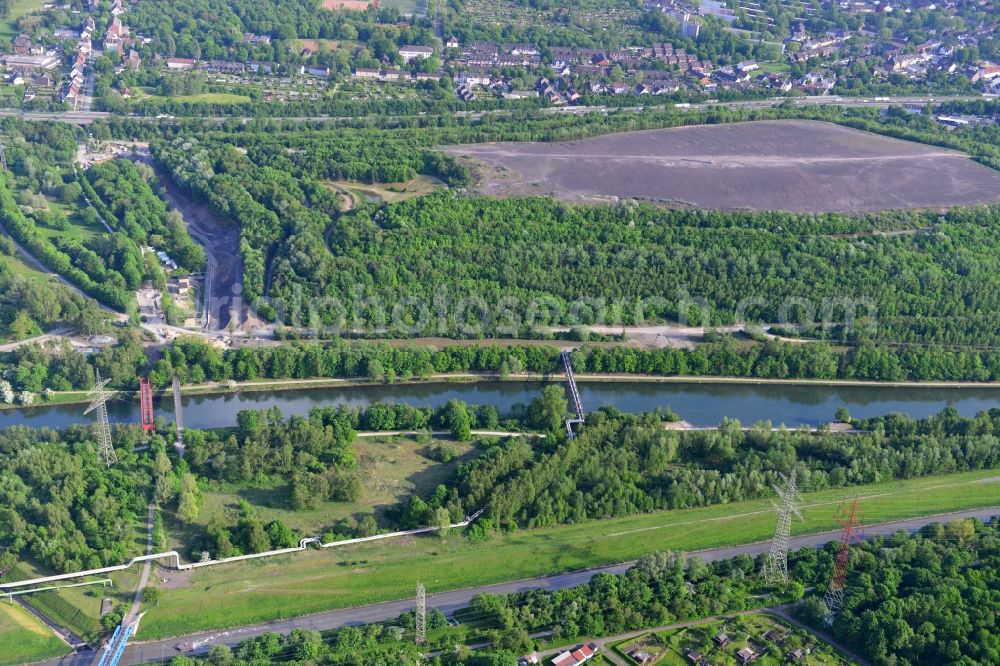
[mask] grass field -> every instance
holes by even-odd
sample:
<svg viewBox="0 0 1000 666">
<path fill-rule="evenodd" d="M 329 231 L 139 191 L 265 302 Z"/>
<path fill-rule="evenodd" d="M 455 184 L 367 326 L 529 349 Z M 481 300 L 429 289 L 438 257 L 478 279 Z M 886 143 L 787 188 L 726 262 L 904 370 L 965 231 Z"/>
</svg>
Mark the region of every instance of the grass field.
<svg viewBox="0 0 1000 666">
<path fill-rule="evenodd" d="M 251 101 L 251 97 L 230 93 L 203 93 L 192 95 L 182 95 L 167 97 L 156 95 L 151 96 L 145 99 L 154 100 L 167 100 L 175 102 L 205 103 L 218 104 L 228 104 L 247 103 Z"/>
<path fill-rule="evenodd" d="M 456 536 L 443 541 L 436 537 L 402 539 L 392 543 L 366 544 L 333 551 L 317 551 L 184 573 L 171 573 L 158 607 L 147 615 L 141 630 L 141 639 L 161 638 L 221 627 L 236 626 L 410 596 L 415 580 L 423 581 L 431 593 L 631 560 L 653 551 L 672 550 L 688 551 L 767 540 L 775 526 L 768 499 L 695 509 L 664 512 L 498 535 L 486 544 L 474 545 Z M 973 472 L 807 494 L 803 507 L 804 521 L 793 523 L 793 533 L 802 534 L 838 529 L 835 512 L 844 498 L 857 496 L 864 521 L 871 523 L 1000 504 L 1000 487 L 996 471 Z"/>
<path fill-rule="evenodd" d="M 419 0 L 382 0 L 379 7 L 386 8 L 395 8 L 404 14 L 409 14 L 426 15 L 427 11 L 427 2 Z"/>
<path fill-rule="evenodd" d="M 290 487 L 284 480 L 263 488 L 208 490 L 194 531 L 202 530 L 215 516 L 230 513 L 229 523 L 238 515 L 239 502 L 244 499 L 254 506 L 265 523 L 278 519 L 303 535 L 318 535 L 338 520 L 373 513 L 383 526 L 385 515 L 414 492 L 425 498 L 453 472 L 458 460 L 445 464 L 430 460 L 426 454 L 429 447 L 439 441 L 449 443 L 461 456 L 473 450 L 473 444 L 433 438 L 420 441 L 405 437 L 387 438 L 358 438 L 354 444 L 362 487 L 361 495 L 355 503 L 323 502 L 313 509 L 294 511 L 290 505 Z M 171 547 L 184 551 L 184 544 L 190 543 L 194 534 L 174 531 Z M 175 521 L 167 519 L 168 528 Z"/>
<path fill-rule="evenodd" d="M 6 263 L 13 273 L 26 279 L 46 282 L 55 279 L 50 275 L 40 271 L 27 264 L 20 256 L 0 255 L 0 262 Z"/>
<path fill-rule="evenodd" d="M 57 637 L 45 626 L 21 607 L 5 602 L 0 602 L 0 666 L 27 663 L 61 656 L 70 652 L 69 646 Z"/>
<path fill-rule="evenodd" d="M 62 230 L 52 228 L 42 224 L 36 224 L 37 228 L 42 235 L 53 242 L 60 238 L 75 240 L 84 244 L 96 235 L 107 233 L 107 229 L 99 222 L 91 224 L 84 223 L 73 207 L 49 200 L 49 209 L 61 211 L 66 214 L 69 223 L 66 229 Z"/>
<path fill-rule="evenodd" d="M 10 9 L 7 17 L 0 22 L 0 36 L 11 38 L 16 37 L 19 32 L 17 21 L 21 18 L 34 12 L 40 12 L 43 8 L 44 0 L 12 0 L 10 4 Z"/>
<path fill-rule="evenodd" d="M 28 595 L 24 599 L 50 618 L 82 638 L 89 640 L 96 638 L 102 631 L 100 620 L 103 599 L 110 598 L 116 606 L 120 604 L 126 605 L 130 603 L 138 583 L 140 569 L 137 565 L 131 570 L 116 572 L 105 577 L 113 582 L 110 586 L 98 585 L 83 587 L 70 587 Z M 20 578 L 46 575 L 50 573 L 21 562 L 17 567 L 21 574 Z"/>
</svg>

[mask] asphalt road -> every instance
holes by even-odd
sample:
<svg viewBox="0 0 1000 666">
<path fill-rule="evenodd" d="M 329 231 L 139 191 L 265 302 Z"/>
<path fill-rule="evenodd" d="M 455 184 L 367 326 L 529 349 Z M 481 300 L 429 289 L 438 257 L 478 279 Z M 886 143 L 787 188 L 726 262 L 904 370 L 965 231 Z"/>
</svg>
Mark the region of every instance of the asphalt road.
<svg viewBox="0 0 1000 666">
<path fill-rule="evenodd" d="M 984 99 L 980 96 L 953 96 L 912 95 L 884 98 L 860 98 L 833 96 L 790 97 L 795 105 L 802 106 L 830 104 L 844 106 L 861 106 L 886 107 L 892 104 L 924 104 L 928 102 L 967 101 Z M 17 117 L 31 121 L 59 121 L 76 124 L 87 125 L 99 119 L 104 119 L 115 116 L 149 120 L 158 120 L 151 116 L 130 116 L 99 111 L 25 112 L 9 109 L 0 109 L 0 117 Z M 554 113 L 586 113 L 596 111 L 610 112 L 620 110 L 632 111 L 653 110 L 670 107 L 637 105 L 632 107 L 576 106 L 549 109 Z M 692 103 L 689 108 L 700 109 L 710 106 L 730 108 L 762 108 L 780 104 L 785 98 L 715 103 L 714 104 Z M 275 120 L 306 122 L 329 120 L 331 116 L 285 117 L 273 116 Z M 485 113 L 456 112 L 456 115 L 479 117 Z M 222 122 L 234 119 L 234 117 L 219 116 L 221 117 L 204 117 Z M 248 121 L 253 118 L 241 118 Z"/>
<path fill-rule="evenodd" d="M 182 642 L 194 644 L 193 654 L 204 653 L 214 644 L 234 645 L 242 640 L 268 632 L 287 633 L 297 628 L 318 631 L 390 620 L 413 607 L 412 600 L 407 599 L 355 608 L 333 611 L 246 627 L 200 633 L 183 637 L 129 645 L 120 664 L 129 665 L 166 661 L 179 653 L 175 647 Z M 627 562 L 611 566 L 441 593 L 428 597 L 428 606 L 442 610 L 447 616 L 468 605 L 473 596 L 482 593 L 507 594 L 535 589 L 555 590 L 584 585 L 597 573 L 623 573 L 635 563 Z M 865 525 L 863 529 L 864 538 L 891 534 L 901 529 L 914 531 L 929 523 L 967 517 L 975 517 L 985 521 L 1000 514 L 1000 506 L 990 508 L 949 513 L 875 525 Z M 689 554 L 710 562 L 745 554 L 753 556 L 767 552 L 770 542 L 760 542 L 746 545 L 700 551 Z M 839 537 L 839 532 L 833 531 L 791 538 L 790 548 L 819 547 Z M 85 666 L 93 659 L 93 653 L 88 651 L 45 663 L 52 666 Z"/>
</svg>

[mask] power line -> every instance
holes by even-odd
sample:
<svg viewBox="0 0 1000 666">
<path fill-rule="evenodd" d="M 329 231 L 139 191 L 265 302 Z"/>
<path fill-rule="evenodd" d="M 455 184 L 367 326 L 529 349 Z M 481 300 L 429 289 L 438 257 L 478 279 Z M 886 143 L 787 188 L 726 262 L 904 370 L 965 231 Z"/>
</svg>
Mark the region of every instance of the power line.
<svg viewBox="0 0 1000 666">
<path fill-rule="evenodd" d="M 175 413 L 176 429 L 176 438 L 175 446 L 178 450 L 181 456 L 183 456 L 184 448 L 183 436 L 184 430 L 184 425 L 181 398 L 180 383 L 179 379 L 175 374 L 172 384 Z"/>
<path fill-rule="evenodd" d="M 766 581 L 771 584 L 787 584 L 788 577 L 787 564 L 791 522 L 793 514 L 803 521 L 802 515 L 797 506 L 797 502 L 801 499 L 797 489 L 796 471 L 794 467 L 789 477 L 785 477 L 785 486 L 780 488 L 774 485 L 775 492 L 781 503 L 771 502 L 777 513 L 777 525 L 770 549 L 763 566 L 763 574 Z"/>
<path fill-rule="evenodd" d="M 426 643 L 426 594 L 424 584 L 418 583 L 416 589 L 416 606 L 415 629 L 415 644 L 422 645 Z"/>
<path fill-rule="evenodd" d="M 96 410 L 97 418 L 97 433 L 99 456 L 104 465 L 109 468 L 117 463 L 118 459 L 113 446 L 109 421 L 106 404 L 109 399 L 114 396 L 116 392 L 105 389 L 111 379 L 101 379 L 100 370 L 96 370 L 96 380 L 95 387 L 92 392 L 93 400 L 84 412 L 86 414 Z"/>
<path fill-rule="evenodd" d="M 849 561 L 850 547 L 853 541 L 858 535 L 857 498 L 851 502 L 849 510 L 842 505 L 838 513 L 840 517 L 838 519 L 843 528 L 840 545 L 838 552 L 830 586 L 824 598 L 828 611 L 826 622 L 829 627 L 843 608 L 844 590 Z"/>
</svg>

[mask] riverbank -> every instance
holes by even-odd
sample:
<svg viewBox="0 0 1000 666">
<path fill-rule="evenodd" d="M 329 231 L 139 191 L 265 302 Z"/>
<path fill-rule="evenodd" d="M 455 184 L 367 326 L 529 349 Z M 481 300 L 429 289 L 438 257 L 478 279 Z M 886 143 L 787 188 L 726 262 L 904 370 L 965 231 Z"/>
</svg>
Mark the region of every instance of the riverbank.
<svg viewBox="0 0 1000 666">
<path fill-rule="evenodd" d="M 216 382 L 180 387 L 183 396 L 203 396 L 233 394 L 245 392 L 276 392 L 315 389 L 463 384 L 489 382 L 564 382 L 564 374 L 519 373 L 502 376 L 496 373 L 438 373 L 425 378 L 388 382 L 373 380 L 366 377 L 258 380 L 238 382 Z M 583 383 L 633 383 L 689 385 L 718 384 L 722 385 L 840 387 L 865 388 L 946 389 L 996 389 L 1000 393 L 1000 382 L 900 381 L 880 381 L 833 379 L 786 379 L 699 375 L 657 375 L 614 373 L 603 374 L 576 373 L 577 381 Z M 89 403 L 93 396 L 87 391 L 54 391 L 46 398 L 38 398 L 32 405 L 0 404 L 0 410 L 42 408 L 47 406 Z M 138 401 L 138 391 L 119 391 L 119 399 Z M 166 388 L 154 392 L 154 397 L 168 399 L 172 397 L 172 389 Z"/>
</svg>

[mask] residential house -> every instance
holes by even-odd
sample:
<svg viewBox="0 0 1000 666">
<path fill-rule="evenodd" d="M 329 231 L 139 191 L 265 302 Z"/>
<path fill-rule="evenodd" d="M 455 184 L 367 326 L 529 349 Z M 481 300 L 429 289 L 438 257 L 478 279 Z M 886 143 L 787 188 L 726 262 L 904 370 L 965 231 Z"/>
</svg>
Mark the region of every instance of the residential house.
<svg viewBox="0 0 1000 666">
<path fill-rule="evenodd" d="M 474 86 L 477 85 L 489 85 L 492 77 L 489 71 L 481 68 L 469 68 L 468 70 L 464 70 L 457 73 L 454 81 L 460 85 Z"/>
<path fill-rule="evenodd" d="M 399 49 L 399 55 L 407 61 L 430 58 L 433 54 L 433 50 L 431 47 L 416 45 L 405 45 Z"/>
<path fill-rule="evenodd" d="M 744 666 L 754 660 L 758 656 L 757 652 L 748 646 L 737 651 L 737 657 Z"/>
<path fill-rule="evenodd" d="M 27 56 L 31 54 L 34 44 L 32 39 L 26 35 L 22 34 L 13 40 L 13 51 L 15 55 Z"/>
<path fill-rule="evenodd" d="M 475 100 L 476 96 L 472 89 L 467 84 L 461 86 L 456 90 L 456 94 L 460 100 L 468 102 Z"/>
<path fill-rule="evenodd" d="M 166 65 L 168 70 L 177 71 L 190 71 L 194 69 L 197 63 L 194 59 L 177 57 L 171 57 L 166 59 Z"/>
<path fill-rule="evenodd" d="M 933 58 L 932 54 L 926 53 L 916 53 L 918 54 L 895 55 L 891 60 L 889 64 L 892 71 L 899 71 L 906 68 L 925 63 Z"/>
<path fill-rule="evenodd" d="M 115 16 L 112 20 L 105 34 L 103 42 L 103 48 L 105 52 L 123 53 L 125 44 L 129 36 L 129 28 L 123 25 L 119 17 Z"/>
<path fill-rule="evenodd" d="M 382 76 L 380 70 L 376 68 L 356 68 L 352 75 L 356 78 L 369 79 L 378 79 Z"/>
<path fill-rule="evenodd" d="M 456 36 L 451 36 L 447 41 L 445 45 L 447 49 L 455 49 L 459 48 L 459 42 Z"/>
<path fill-rule="evenodd" d="M 681 25 L 681 36 L 685 38 L 696 40 L 699 36 L 700 32 L 700 23 L 694 21 L 684 20 Z"/>
<path fill-rule="evenodd" d="M 262 45 L 270 45 L 271 41 L 271 37 L 268 35 L 257 35 L 249 32 L 243 34 L 243 43 L 249 45 L 255 46 Z"/>
<path fill-rule="evenodd" d="M 301 75 L 323 78 L 329 77 L 330 73 L 329 67 L 323 66 L 322 67 L 316 66 L 300 66 L 299 73 Z"/>
<path fill-rule="evenodd" d="M 724 648 L 730 644 L 731 640 L 725 632 L 720 632 L 713 637 L 713 642 L 719 647 Z"/>
<path fill-rule="evenodd" d="M 539 51 L 536 45 L 521 43 L 514 43 L 512 44 L 508 44 L 504 47 L 507 53 L 514 55 L 520 55 L 535 56 L 539 55 Z"/>
<path fill-rule="evenodd" d="M 596 644 L 592 644 L 582 645 L 574 650 L 561 653 L 552 659 L 552 666 L 577 666 L 586 662 L 594 657 L 598 648 Z"/>
<path fill-rule="evenodd" d="M 126 58 L 125 57 L 124 65 L 127 69 L 135 71 L 139 70 L 141 63 L 140 55 L 134 49 L 130 49 Z"/>
<path fill-rule="evenodd" d="M 1000 65 L 992 64 L 984 64 L 978 68 L 971 78 L 971 82 L 988 81 L 1000 76 Z"/>
<path fill-rule="evenodd" d="M 246 65 L 241 62 L 237 62 L 221 60 L 212 60 L 201 63 L 199 68 L 205 71 L 216 73 L 236 75 L 243 74 L 246 70 Z"/>
<path fill-rule="evenodd" d="M 31 78 L 31 85 L 35 88 L 51 88 L 55 86 L 55 79 L 50 75 L 42 73 L 36 73 Z"/>
</svg>

